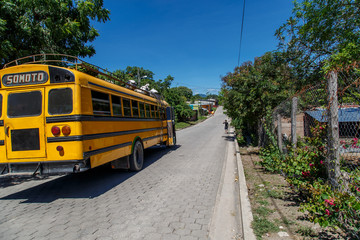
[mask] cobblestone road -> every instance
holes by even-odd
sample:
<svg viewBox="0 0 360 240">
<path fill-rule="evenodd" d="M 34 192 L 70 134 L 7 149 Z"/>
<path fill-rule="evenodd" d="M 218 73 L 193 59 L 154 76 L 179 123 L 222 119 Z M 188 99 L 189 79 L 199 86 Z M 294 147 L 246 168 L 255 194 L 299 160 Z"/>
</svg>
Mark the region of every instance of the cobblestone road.
<svg viewBox="0 0 360 240">
<path fill-rule="evenodd" d="M 41 179 L 18 179 L 0 178 L 0 239 L 10 240 L 15 239 L 64 239 L 68 240 L 75 239 L 149 239 L 153 240 L 164 239 L 208 239 L 209 227 L 214 208 L 217 192 L 221 178 L 221 172 L 225 156 L 226 138 L 223 133 L 223 122 L 225 118 L 220 108 L 213 117 L 198 125 L 182 130 L 178 132 L 178 146 L 174 148 L 167 148 L 159 147 L 148 150 L 145 154 L 145 169 L 137 173 L 122 171 L 113 171 L 106 169 L 97 169 L 74 175 L 52 177 Z"/>
</svg>

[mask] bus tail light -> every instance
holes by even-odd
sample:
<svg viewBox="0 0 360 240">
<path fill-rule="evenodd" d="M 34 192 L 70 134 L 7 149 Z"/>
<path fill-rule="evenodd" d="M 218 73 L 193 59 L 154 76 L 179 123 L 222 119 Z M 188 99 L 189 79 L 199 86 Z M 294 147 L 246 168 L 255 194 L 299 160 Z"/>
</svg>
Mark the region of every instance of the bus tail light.
<svg viewBox="0 0 360 240">
<path fill-rule="evenodd" d="M 60 156 L 64 156 L 64 148 L 61 146 L 57 146 L 56 149 L 59 153 Z"/>
<path fill-rule="evenodd" d="M 60 134 L 60 128 L 56 126 L 53 126 L 51 130 L 52 134 L 55 136 L 61 135 Z"/>
<path fill-rule="evenodd" d="M 62 131 L 63 135 L 67 136 L 70 135 L 71 131 L 71 130 L 70 126 L 66 126 L 68 125 L 62 127 Z"/>
</svg>

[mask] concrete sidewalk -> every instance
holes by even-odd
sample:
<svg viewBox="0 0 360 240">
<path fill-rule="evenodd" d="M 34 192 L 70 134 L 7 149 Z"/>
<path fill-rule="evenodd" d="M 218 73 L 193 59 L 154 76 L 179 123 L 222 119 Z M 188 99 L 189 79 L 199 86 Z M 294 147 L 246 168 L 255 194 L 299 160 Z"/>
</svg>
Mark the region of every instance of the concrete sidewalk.
<svg viewBox="0 0 360 240">
<path fill-rule="evenodd" d="M 230 128 L 229 134 L 226 138 L 228 141 L 222 172 L 221 182 L 219 188 L 213 217 L 211 223 L 209 237 L 213 240 L 234 239 L 255 240 L 256 238 L 251 227 L 251 223 L 253 219 L 250 202 L 248 196 L 245 176 L 238 145 L 234 135 L 234 129 Z"/>
</svg>

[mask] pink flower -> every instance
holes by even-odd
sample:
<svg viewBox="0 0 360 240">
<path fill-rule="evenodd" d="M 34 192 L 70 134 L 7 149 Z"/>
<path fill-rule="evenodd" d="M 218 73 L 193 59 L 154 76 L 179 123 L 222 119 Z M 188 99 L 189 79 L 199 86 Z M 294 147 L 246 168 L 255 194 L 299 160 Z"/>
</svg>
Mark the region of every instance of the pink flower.
<svg viewBox="0 0 360 240">
<path fill-rule="evenodd" d="M 323 162 L 324 161 L 320 160 L 320 164 L 323 164 Z"/>
<path fill-rule="evenodd" d="M 329 199 L 331 200 L 326 199 L 325 201 L 326 203 L 331 205 L 334 206 L 335 206 L 334 199 Z"/>
<path fill-rule="evenodd" d="M 321 130 L 325 129 L 321 126 L 318 128 Z"/>
<path fill-rule="evenodd" d="M 310 163 L 309 166 L 312 167 L 315 165 L 312 163 Z"/>
<path fill-rule="evenodd" d="M 356 189 L 359 193 L 360 192 L 360 188 L 358 187 L 356 187 Z"/>
<path fill-rule="evenodd" d="M 326 216 L 327 215 L 330 216 L 330 212 L 327 208 L 325 211 Z"/>
<path fill-rule="evenodd" d="M 307 177 L 311 174 L 310 173 L 309 171 L 304 172 L 304 170 L 302 173 L 303 177 Z"/>
</svg>

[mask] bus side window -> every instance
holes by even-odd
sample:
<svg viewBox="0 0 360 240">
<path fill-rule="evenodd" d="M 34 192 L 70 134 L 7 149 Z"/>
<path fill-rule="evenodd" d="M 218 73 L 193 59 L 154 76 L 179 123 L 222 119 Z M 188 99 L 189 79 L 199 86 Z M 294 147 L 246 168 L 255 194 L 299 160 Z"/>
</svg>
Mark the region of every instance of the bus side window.
<svg viewBox="0 0 360 240">
<path fill-rule="evenodd" d="M 123 98 L 123 106 L 124 116 L 131 117 L 131 113 L 130 100 L 125 98 Z"/>
<path fill-rule="evenodd" d="M 0 95 L 0 118 L 2 115 L 2 98 L 3 100 L 1 93 Z"/>
<path fill-rule="evenodd" d="M 157 118 L 156 112 L 156 108 L 155 105 L 151 105 L 151 114 L 153 118 Z"/>
<path fill-rule="evenodd" d="M 93 91 L 93 90 L 91 91 L 93 108 L 93 113 L 99 115 L 111 115 L 110 106 L 109 95 L 101 92 Z"/>
<path fill-rule="evenodd" d="M 150 105 L 149 104 L 145 104 L 146 112 L 146 118 L 151 118 L 150 109 Z"/>
<path fill-rule="evenodd" d="M 132 107 L 133 117 L 139 117 L 139 108 L 138 101 L 132 100 Z"/>
<path fill-rule="evenodd" d="M 161 108 L 161 119 L 164 120 L 166 119 L 165 109 L 162 107 Z"/>
<path fill-rule="evenodd" d="M 143 118 L 145 117 L 145 107 L 143 102 L 141 102 L 139 103 L 140 113 L 140 117 Z"/>
<path fill-rule="evenodd" d="M 48 98 L 48 113 L 53 115 L 56 114 L 68 114 L 72 112 L 73 110 L 73 98 L 72 89 L 70 88 L 63 88 L 61 89 L 52 89 L 49 91 Z"/>
<path fill-rule="evenodd" d="M 112 95 L 111 97 L 112 101 L 112 105 L 113 113 L 114 116 L 122 116 L 121 97 Z"/>
<path fill-rule="evenodd" d="M 160 116 L 159 107 L 157 106 L 155 106 L 156 116 L 156 118 L 160 118 Z"/>
</svg>

